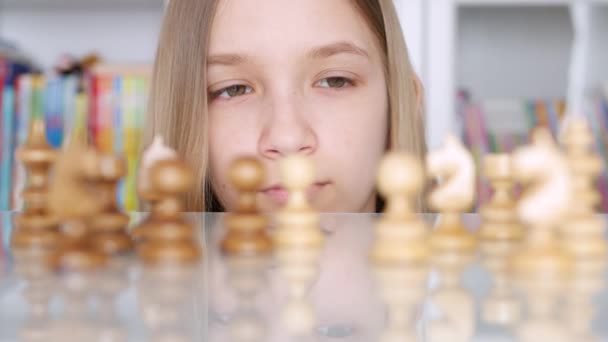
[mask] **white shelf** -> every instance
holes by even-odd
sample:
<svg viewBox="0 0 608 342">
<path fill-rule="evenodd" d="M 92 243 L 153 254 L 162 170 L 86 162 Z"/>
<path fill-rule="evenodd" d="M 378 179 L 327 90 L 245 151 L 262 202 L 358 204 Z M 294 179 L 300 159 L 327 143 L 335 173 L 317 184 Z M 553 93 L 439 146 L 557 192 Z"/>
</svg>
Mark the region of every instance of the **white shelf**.
<svg viewBox="0 0 608 342">
<path fill-rule="evenodd" d="M 43 9 L 47 10 L 84 9 L 98 9 L 96 10 L 123 8 L 127 9 L 130 8 L 143 9 L 162 8 L 163 4 L 163 0 L 0 0 L 0 10 L 29 10 L 33 9 L 38 10 Z"/>
</svg>

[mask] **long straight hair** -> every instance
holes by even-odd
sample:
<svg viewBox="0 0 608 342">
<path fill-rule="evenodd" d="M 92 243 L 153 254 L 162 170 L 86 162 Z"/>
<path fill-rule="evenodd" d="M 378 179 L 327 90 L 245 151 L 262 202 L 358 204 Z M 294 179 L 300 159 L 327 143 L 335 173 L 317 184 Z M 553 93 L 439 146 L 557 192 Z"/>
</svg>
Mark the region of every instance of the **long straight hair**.
<svg viewBox="0 0 608 342">
<path fill-rule="evenodd" d="M 209 160 L 208 139 L 207 49 L 213 20 L 219 0 L 174 0 L 169 3 L 165 13 L 155 60 L 147 115 L 144 141 L 147 146 L 155 135 L 161 135 L 169 146 L 175 149 L 180 157 L 184 158 L 197 173 L 197 183 L 186 199 L 186 210 L 191 211 L 209 211 L 215 199 L 207 178 Z M 388 148 L 410 152 L 423 162 L 426 151 L 423 112 L 421 101 L 421 90 L 417 88 L 418 81 L 411 65 L 407 48 L 397 14 L 392 0 L 351 0 L 380 43 L 388 92 L 389 106 Z"/>
</svg>

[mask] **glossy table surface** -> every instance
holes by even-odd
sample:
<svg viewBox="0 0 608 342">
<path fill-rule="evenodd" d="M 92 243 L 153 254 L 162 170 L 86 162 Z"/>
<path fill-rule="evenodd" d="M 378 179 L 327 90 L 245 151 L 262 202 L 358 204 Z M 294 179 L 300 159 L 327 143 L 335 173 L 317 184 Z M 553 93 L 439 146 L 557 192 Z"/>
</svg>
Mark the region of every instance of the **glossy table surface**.
<svg viewBox="0 0 608 342">
<path fill-rule="evenodd" d="M 285 265 L 278 262 L 276 257 L 239 259 L 224 257 L 218 247 L 223 235 L 223 214 L 207 213 L 187 213 L 187 219 L 195 225 L 205 255 L 199 264 L 190 267 L 158 269 L 142 265 L 133 254 L 114 259 L 109 266 L 95 273 L 81 274 L 48 274 L 33 278 L 9 250 L 13 213 L 1 212 L 0 217 L 1 248 L 0 253 L 0 341 L 94 341 L 381 341 L 393 336 L 393 341 L 516 341 L 526 337 L 549 338 L 554 334 L 565 341 L 587 339 L 608 342 L 608 272 L 604 268 L 592 282 L 600 285 L 578 296 L 564 284 L 554 296 L 545 296 L 545 302 L 526 297 L 507 276 L 498 281 L 478 252 L 459 272 L 455 283 L 446 285 L 440 270 L 432 265 L 422 273 L 411 269 L 397 271 L 394 283 L 386 282 L 391 277 L 370 262 L 369 253 L 374 237 L 374 223 L 379 217 L 374 214 L 321 214 L 321 228 L 326 241 L 312 270 L 314 274 L 297 299 L 293 287 L 286 279 Z M 466 226 L 474 232 L 481 222 L 476 214 L 463 215 Z M 439 218 L 435 215 L 421 215 L 431 228 Z M 141 219 L 143 214 L 131 214 L 133 224 Z"/>
</svg>

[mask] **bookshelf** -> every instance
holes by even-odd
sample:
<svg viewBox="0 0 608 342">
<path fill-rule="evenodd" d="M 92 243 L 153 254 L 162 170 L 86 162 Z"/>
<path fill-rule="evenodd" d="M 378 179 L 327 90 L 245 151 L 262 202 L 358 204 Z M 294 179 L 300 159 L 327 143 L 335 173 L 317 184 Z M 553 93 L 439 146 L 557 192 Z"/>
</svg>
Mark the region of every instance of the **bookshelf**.
<svg viewBox="0 0 608 342">
<path fill-rule="evenodd" d="M 514 98 L 567 98 L 569 85 L 575 80 L 582 79 L 584 83 L 579 90 L 586 97 L 608 82 L 608 47 L 604 42 L 608 32 L 608 0 L 430 0 L 426 5 L 424 68 L 424 79 L 427 91 L 427 140 L 431 148 L 437 147 L 448 132 L 459 134 L 463 128 L 456 115 L 456 92 L 462 88 L 467 88 L 475 99 Z M 580 6 L 588 11 L 590 18 L 582 29 L 588 30 L 590 37 L 583 68 L 572 76 L 568 71 L 572 57 L 580 47 L 576 44 L 581 38 L 581 28 L 573 24 L 573 6 Z"/>
</svg>

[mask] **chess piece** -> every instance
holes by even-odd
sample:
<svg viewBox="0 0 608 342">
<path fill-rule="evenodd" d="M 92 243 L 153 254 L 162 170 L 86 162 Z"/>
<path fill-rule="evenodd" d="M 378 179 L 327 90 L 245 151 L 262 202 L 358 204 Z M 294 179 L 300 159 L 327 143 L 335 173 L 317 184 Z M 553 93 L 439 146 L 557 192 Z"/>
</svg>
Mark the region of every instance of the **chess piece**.
<svg viewBox="0 0 608 342">
<path fill-rule="evenodd" d="M 510 155 L 506 154 L 490 154 L 484 157 L 484 172 L 489 181 L 494 189 L 494 193 L 489 203 L 482 207 L 480 211 L 482 222 L 480 229 L 480 238 L 484 240 L 521 240 L 523 237 L 523 228 L 518 220 L 516 210 L 516 204 L 512 194 L 513 185 L 511 161 Z"/>
<path fill-rule="evenodd" d="M 427 157 L 427 168 L 429 176 L 436 178 L 441 182 L 430 194 L 429 203 L 432 208 L 441 212 L 439 226 L 431 233 L 430 240 L 433 250 L 437 252 L 449 250 L 454 251 L 468 252 L 474 249 L 476 245 L 476 239 L 474 235 L 466 230 L 461 220 L 460 213 L 466 211 L 473 205 L 475 188 L 475 169 L 473 159 L 471 155 L 456 137 L 449 135 L 446 139 L 443 147 L 430 153 Z"/>
<path fill-rule="evenodd" d="M 157 214 L 154 222 L 149 223 L 150 227 L 145 240 L 138 246 L 137 253 L 144 262 L 154 264 L 185 264 L 197 262 L 201 255 L 200 247 L 196 240 L 193 226 L 184 218 L 182 200 L 180 196 L 189 191 L 194 182 L 194 174 L 187 164 L 179 160 L 163 160 L 154 164 L 150 172 L 152 188 L 160 195 L 157 204 Z"/>
<path fill-rule="evenodd" d="M 313 183 L 315 176 L 313 161 L 308 157 L 300 155 L 293 155 L 287 157 L 281 161 L 280 166 L 281 179 L 285 187 L 289 192 L 289 198 L 286 205 L 276 214 L 277 226 L 277 230 L 274 235 L 274 246 L 292 246 L 318 248 L 323 244 L 323 236 L 319 229 L 319 215 L 309 204 L 306 197 L 306 192 Z"/>
<path fill-rule="evenodd" d="M 547 129 L 537 129 L 534 134 L 532 144 L 518 149 L 513 156 L 513 167 L 514 175 L 525 187 L 517 209 L 521 222 L 528 226 L 529 231 L 522 250 L 515 256 L 513 261 L 516 273 L 535 274 L 542 272 L 545 279 L 552 278 L 559 282 L 566 275 L 571 264 L 571 257 L 560 245 L 556 237 L 556 227 L 566 216 L 570 200 L 570 177 L 568 168 L 565 161 Z"/>
<path fill-rule="evenodd" d="M 150 146 L 143 152 L 138 172 L 138 176 L 137 191 L 139 198 L 149 205 L 151 213 L 132 230 L 131 234 L 134 240 L 138 242 L 142 241 L 150 227 L 154 226 L 154 222 L 158 216 L 162 216 L 161 209 L 157 206 L 160 195 L 152 186 L 150 179 L 151 178 L 150 171 L 152 166 L 159 161 L 164 160 L 173 160 L 177 159 L 177 153 L 172 149 L 164 145 L 163 140 L 161 136 L 156 136 Z"/>
<path fill-rule="evenodd" d="M 259 212 L 256 205 L 256 196 L 259 189 L 264 181 L 264 170 L 262 164 L 254 158 L 248 157 L 243 157 L 234 161 L 230 168 L 229 178 L 231 182 L 235 187 L 240 192 L 236 212 L 226 214 L 225 219 L 225 227 L 227 230 L 227 234 L 221 244 L 222 249 L 225 253 L 232 254 L 244 254 L 253 255 L 269 253 L 272 249 L 272 242 L 266 231 L 268 224 L 268 218 Z"/>
<path fill-rule="evenodd" d="M 423 185 L 424 177 L 422 165 L 417 159 L 407 154 L 396 152 L 386 154 L 380 165 L 377 182 L 380 194 L 386 198 L 386 210 L 376 224 L 376 240 L 372 248 L 372 259 L 376 262 L 422 262 L 429 258 L 430 251 L 427 234 L 427 228 L 424 222 L 416 216 L 413 210 L 415 200 Z"/>
<path fill-rule="evenodd" d="M 568 328 L 558 320 L 558 315 L 559 309 L 558 305 L 560 301 L 564 288 L 563 283 L 542 276 L 543 273 L 541 269 L 539 274 L 523 273 L 518 273 L 516 277 L 517 285 L 523 295 L 522 302 L 526 304 L 524 311 L 526 313 L 516 326 L 516 332 L 517 340 L 522 342 L 551 341 L 561 342 L 572 341 L 569 337 Z"/>
<path fill-rule="evenodd" d="M 104 264 L 106 260 L 105 255 L 92 247 L 91 230 L 88 222 L 91 217 L 101 212 L 103 204 L 89 179 L 96 177 L 98 171 L 99 157 L 95 151 L 85 146 L 80 136 L 72 136 L 57 160 L 55 167 L 55 176 L 49 187 L 48 198 L 48 210 L 62 222 L 60 229 L 62 234 L 60 248 L 52 263 L 61 269 L 71 271 L 80 271 L 93 269 Z"/>
<path fill-rule="evenodd" d="M 387 307 L 388 319 L 385 329 L 379 341 L 386 342 L 409 341 L 417 341 L 421 340 L 417 333 L 414 325 L 416 318 L 416 314 L 426 294 L 428 275 L 429 270 L 427 262 L 406 262 L 389 264 L 383 263 L 375 263 L 374 268 L 375 276 L 380 296 Z"/>
<path fill-rule="evenodd" d="M 17 149 L 16 154 L 17 159 L 23 163 L 28 175 L 28 181 L 26 187 L 21 195 L 24 200 L 24 211 L 14 217 L 15 229 L 11 241 L 13 249 L 30 249 L 34 248 L 47 251 L 56 249 L 59 242 L 58 221 L 47 209 L 49 171 L 52 165 L 56 161 L 57 153 L 47 142 L 44 123 L 43 119 L 33 119 L 30 126 L 29 133 L 25 144 Z"/>
<path fill-rule="evenodd" d="M 585 119 L 581 117 L 572 117 L 565 123 L 562 140 L 566 150 L 566 156 L 571 175 L 571 198 L 568 215 L 565 221 L 561 226 L 562 240 L 564 248 L 576 257 L 579 257 L 598 260 L 606 257 L 608 247 L 604 236 L 605 232 L 604 221 L 601 217 L 595 215 L 595 208 L 599 204 L 601 196 L 596 189 L 595 183 L 603 168 L 601 159 L 592 152 L 593 135 Z"/>
<path fill-rule="evenodd" d="M 252 342 L 257 341 L 261 342 L 267 340 L 268 330 L 267 325 L 262 314 L 257 307 L 256 300 L 257 295 L 267 286 L 266 274 L 270 266 L 270 257 L 266 255 L 231 255 L 227 257 L 228 275 L 227 281 L 231 289 L 235 292 L 237 299 L 237 308 L 234 317 L 230 323 L 230 331 L 231 341 L 238 342 Z"/>
<path fill-rule="evenodd" d="M 93 247 L 108 255 L 114 255 L 126 252 L 131 250 L 133 244 L 131 238 L 126 232 L 126 228 L 129 222 L 129 217 L 118 209 L 117 198 L 117 189 L 119 180 L 124 177 L 126 172 L 124 160 L 118 156 L 110 155 L 99 155 L 99 167 L 97 177 L 93 181 L 97 186 L 101 200 L 104 203 L 101 212 L 93 216 L 90 221 L 93 235 L 92 240 Z"/>
</svg>

